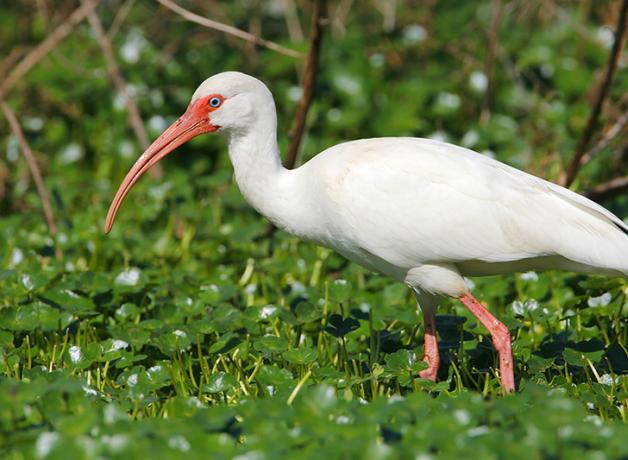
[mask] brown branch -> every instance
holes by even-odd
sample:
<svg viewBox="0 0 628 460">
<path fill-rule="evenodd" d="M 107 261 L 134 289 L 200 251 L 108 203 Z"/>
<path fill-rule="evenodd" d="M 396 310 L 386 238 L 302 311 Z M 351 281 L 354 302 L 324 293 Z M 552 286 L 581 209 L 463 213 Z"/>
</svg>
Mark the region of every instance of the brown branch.
<svg viewBox="0 0 628 460">
<path fill-rule="evenodd" d="M 346 29 L 346 20 L 348 16 L 353 5 L 354 0 L 341 0 L 336 7 L 334 12 L 330 15 L 330 19 L 331 19 L 336 32 L 341 36 L 345 35 Z"/>
<path fill-rule="evenodd" d="M 88 16 L 88 21 L 97 40 L 104 56 L 107 70 L 112 81 L 116 89 L 123 97 L 128 111 L 129 121 L 136 136 L 142 148 L 145 149 L 149 147 L 149 140 L 137 105 L 129 93 L 126 82 L 124 78 L 117 62 L 110 42 L 107 37 L 100 20 L 96 12 L 92 11 Z M 95 0 L 82 0 L 84 4 L 92 4 Z"/>
<path fill-rule="evenodd" d="M 14 67 L 15 63 L 23 56 L 26 47 L 20 45 L 13 47 L 10 52 L 0 63 L 0 78 L 4 78 L 5 74 Z"/>
<path fill-rule="evenodd" d="M 581 159 L 584 155 L 594 133 L 605 100 L 608 94 L 614 74 L 618 64 L 626 29 L 626 18 L 628 7 L 628 0 L 623 0 L 620 10 L 617 23 L 614 43 L 610 54 L 603 81 L 593 105 L 587 124 L 578 141 L 573 158 L 564 173 L 562 174 L 559 183 L 567 188 L 572 184 L 578 173 L 582 165 Z"/>
<path fill-rule="evenodd" d="M 617 177 L 596 186 L 586 193 L 587 197 L 595 201 L 605 201 L 625 193 L 628 193 L 628 176 L 624 176 L 620 177 Z"/>
<path fill-rule="evenodd" d="M 285 166 L 290 169 L 295 167 L 298 152 L 302 139 L 307 115 L 311 102 L 317 73 L 322 37 L 322 29 L 328 23 L 327 12 L 327 0 L 316 0 L 315 9 L 312 19 L 311 28 L 309 39 L 309 48 L 305 63 L 302 81 L 302 94 L 297 109 L 289 137 L 289 144 L 286 156 Z"/>
<path fill-rule="evenodd" d="M 203 17 L 188 10 L 169 0 L 156 0 L 161 4 L 186 19 L 197 24 L 232 35 L 257 45 L 262 46 L 284 55 L 299 59 L 303 57 L 302 53 L 285 47 L 276 43 L 258 37 L 250 33 L 226 24 Z"/>
<path fill-rule="evenodd" d="M 607 131 L 603 136 L 596 144 L 596 145 L 583 155 L 581 161 L 581 165 L 587 164 L 596 155 L 610 144 L 618 135 L 624 131 L 628 122 L 628 111 L 625 111 L 619 118 Z"/>
<path fill-rule="evenodd" d="M 281 0 L 282 8 L 289 36 L 292 41 L 300 42 L 304 40 L 304 36 L 298 16 L 295 5 L 294 0 Z"/>
<path fill-rule="evenodd" d="M 492 0 L 491 5 L 491 9 L 492 13 L 490 29 L 488 35 L 488 44 L 487 55 L 485 60 L 484 73 L 487 79 L 487 85 L 484 94 L 480 116 L 480 122 L 485 123 L 489 121 L 491 116 L 491 100 L 494 83 L 494 70 L 499 28 L 501 22 L 502 12 L 502 4 L 501 0 Z"/>
<path fill-rule="evenodd" d="M 18 82 L 22 79 L 27 72 L 47 55 L 62 40 L 86 17 L 90 14 L 98 3 L 98 0 L 96 2 L 83 4 L 79 7 L 61 24 L 15 66 L 13 70 L 0 85 L 0 100 L 4 98 L 7 92 Z"/>
<path fill-rule="evenodd" d="M 110 42 L 113 39 L 119 30 L 122 24 L 125 20 L 136 0 L 126 0 L 124 4 L 118 9 L 110 27 L 106 35 Z"/>
<path fill-rule="evenodd" d="M 11 129 L 19 144 L 23 154 L 26 160 L 37 191 L 41 200 L 44 214 L 48 227 L 49 231 L 52 236 L 56 235 L 57 229 L 53 212 L 49 196 L 44 184 L 42 176 L 36 160 L 32 151 L 25 137 L 17 119 L 13 111 L 5 101 L 0 101 L 0 105 L 6 117 Z"/>
</svg>

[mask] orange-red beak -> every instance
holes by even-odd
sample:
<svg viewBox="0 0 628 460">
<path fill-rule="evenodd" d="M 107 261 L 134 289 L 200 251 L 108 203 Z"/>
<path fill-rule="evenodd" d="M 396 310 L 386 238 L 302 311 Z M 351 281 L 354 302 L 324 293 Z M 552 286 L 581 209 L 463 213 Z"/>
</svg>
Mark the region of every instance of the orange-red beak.
<svg viewBox="0 0 628 460">
<path fill-rule="evenodd" d="M 109 233 L 114 222 L 117 213 L 124 199 L 134 185 L 145 172 L 167 155 L 186 142 L 201 134 L 216 131 L 219 127 L 212 125 L 209 119 L 205 101 L 201 100 L 189 105 L 185 113 L 159 136 L 139 158 L 127 174 L 120 186 L 111 204 L 107 214 L 104 229 L 105 233 Z"/>
</svg>

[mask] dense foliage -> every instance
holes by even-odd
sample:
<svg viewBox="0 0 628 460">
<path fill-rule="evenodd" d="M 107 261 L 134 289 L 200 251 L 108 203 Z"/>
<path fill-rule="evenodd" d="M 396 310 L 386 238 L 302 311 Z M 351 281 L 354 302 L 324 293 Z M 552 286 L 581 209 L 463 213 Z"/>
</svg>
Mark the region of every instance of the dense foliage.
<svg viewBox="0 0 628 460">
<path fill-rule="evenodd" d="M 129 126 L 122 97 L 111 88 L 98 45 L 87 23 L 82 23 L 7 95 L 42 166 L 60 231 L 51 238 L 18 146 L 6 123 L 0 124 L 4 147 L 0 165 L 0 452 L 1 458 L 136 458 L 150 454 L 158 458 L 362 458 L 583 458 L 628 458 L 628 283 L 624 280 L 552 272 L 472 279 L 473 291 L 511 329 L 519 392 L 503 398 L 495 372 L 495 353 L 486 331 L 457 301 L 444 301 L 437 322 L 444 363 L 437 384 L 420 379 L 423 331 L 421 317 L 407 288 L 352 264 L 337 255 L 277 231 L 268 237 L 267 223 L 244 202 L 232 180 L 223 140 L 216 136 L 201 136 L 164 161 L 163 178 L 144 178 L 130 195 L 110 236 L 101 233 L 105 212 L 117 185 L 141 150 Z M 304 158 L 345 139 L 375 136 L 432 136 L 462 144 L 554 181 L 570 157 L 590 111 L 591 88 L 606 64 L 618 2 L 511 1 L 503 4 L 488 120 L 479 121 L 487 83 L 484 69 L 492 1 L 461 2 L 450 0 L 398 4 L 395 23 L 384 26 L 375 2 L 355 2 L 343 20 L 340 9 L 353 2 L 329 2 L 333 17 L 323 47 L 320 72 L 303 148 Z M 230 68 L 252 73 L 266 81 L 277 99 L 283 147 L 299 95 L 299 61 L 186 22 L 157 3 L 106 1 L 97 10 L 105 26 L 117 29 L 111 36 L 117 58 L 153 138 L 185 109 L 192 91 L 206 76 Z M 77 6 L 74 2 L 27 1 L 0 3 L 0 48 L 4 57 L 38 43 Z M 307 43 L 289 40 L 280 1 L 189 2 L 187 8 L 303 51 Z M 583 191 L 616 175 L 625 163 L 616 138 L 582 169 L 575 187 Z M 607 126 L 615 121 L 628 76 L 619 70 L 600 124 Z M 628 216 L 628 197 L 622 195 L 604 204 L 621 216 Z M 307 24 L 309 5 L 297 2 L 301 23 Z M 130 4 L 127 17 L 115 16 Z"/>
</svg>

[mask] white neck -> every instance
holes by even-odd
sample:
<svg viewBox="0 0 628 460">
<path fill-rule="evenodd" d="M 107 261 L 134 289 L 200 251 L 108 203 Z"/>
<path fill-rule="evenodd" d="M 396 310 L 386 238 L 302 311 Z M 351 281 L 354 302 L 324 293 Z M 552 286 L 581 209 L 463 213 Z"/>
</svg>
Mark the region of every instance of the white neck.
<svg viewBox="0 0 628 460">
<path fill-rule="evenodd" d="M 295 181 L 294 172 L 283 167 L 277 142 L 276 121 L 276 115 L 273 109 L 272 113 L 267 113 L 257 119 L 255 123 L 244 130 L 228 133 L 228 141 L 229 155 L 234 168 L 235 178 L 239 188 L 248 203 L 277 226 L 292 233 L 300 233 L 296 227 L 299 221 L 298 215 L 304 203 L 299 203 L 299 192 L 298 181 Z"/>
</svg>

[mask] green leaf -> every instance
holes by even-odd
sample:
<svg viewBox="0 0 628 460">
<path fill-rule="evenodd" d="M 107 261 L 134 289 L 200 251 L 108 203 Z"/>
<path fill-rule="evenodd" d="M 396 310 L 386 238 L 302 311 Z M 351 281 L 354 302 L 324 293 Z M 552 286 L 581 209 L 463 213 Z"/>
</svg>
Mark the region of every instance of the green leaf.
<svg viewBox="0 0 628 460">
<path fill-rule="evenodd" d="M 324 330 L 335 337 L 339 338 L 344 336 L 350 332 L 359 328 L 360 325 L 358 321 L 353 318 L 349 318 L 343 319 L 341 315 L 333 314 L 328 318 L 327 323 Z"/>
<path fill-rule="evenodd" d="M 294 364 L 307 365 L 313 363 L 318 358 L 318 353 L 316 349 L 305 347 L 301 347 L 291 350 L 285 351 L 282 355 L 283 358 L 289 362 Z"/>
<path fill-rule="evenodd" d="M 203 386 L 203 391 L 212 394 L 228 391 L 228 390 L 237 386 L 237 380 L 233 375 L 220 371 L 212 374 L 209 379 L 208 383 Z"/>
</svg>

